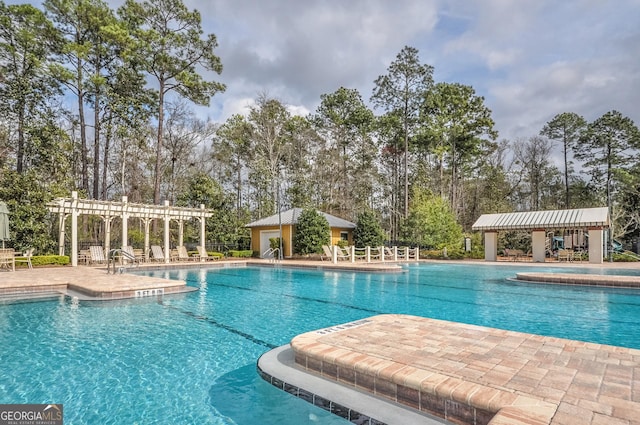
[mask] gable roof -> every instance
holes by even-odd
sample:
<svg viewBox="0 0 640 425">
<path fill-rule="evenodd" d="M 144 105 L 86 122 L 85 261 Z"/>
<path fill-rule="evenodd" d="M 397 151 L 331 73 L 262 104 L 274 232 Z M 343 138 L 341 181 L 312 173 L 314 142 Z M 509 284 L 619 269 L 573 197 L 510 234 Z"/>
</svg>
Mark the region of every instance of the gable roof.
<svg viewBox="0 0 640 425">
<path fill-rule="evenodd" d="M 571 229 L 601 226 L 608 227 L 610 223 L 609 213 L 607 207 L 600 207 L 598 208 L 591 208 L 564 210 L 536 211 L 495 214 L 485 214 L 479 217 L 477 221 L 472 225 L 472 230 L 496 231 L 503 230 L 559 229 Z"/>
<path fill-rule="evenodd" d="M 248 224 L 244 227 L 278 226 L 280 223 L 284 225 L 296 225 L 299 217 L 303 210 L 302 208 L 293 208 L 280 213 L 280 219 L 278 214 L 263 218 Z M 331 228 L 339 228 L 352 229 L 356 228 L 356 224 L 351 222 L 324 212 L 318 211 L 317 212 L 326 218 Z"/>
</svg>

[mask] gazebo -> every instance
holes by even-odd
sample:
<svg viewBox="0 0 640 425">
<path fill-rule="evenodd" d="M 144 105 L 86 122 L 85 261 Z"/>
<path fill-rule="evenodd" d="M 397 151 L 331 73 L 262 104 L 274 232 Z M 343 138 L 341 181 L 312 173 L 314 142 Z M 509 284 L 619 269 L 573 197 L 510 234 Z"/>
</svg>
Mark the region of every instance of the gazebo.
<svg viewBox="0 0 640 425">
<path fill-rule="evenodd" d="M 129 203 L 126 196 L 122 196 L 122 202 L 104 201 L 98 200 L 78 199 L 78 195 L 75 190 L 70 198 L 58 198 L 48 203 L 47 206 L 50 212 L 59 214 L 59 255 L 65 255 L 65 223 L 67 218 L 71 216 L 71 265 L 75 267 L 78 263 L 78 216 L 83 215 L 92 215 L 99 216 L 103 219 L 105 226 L 105 253 L 110 251 L 111 222 L 116 218 L 120 218 L 122 222 L 122 250 L 127 245 L 128 237 L 127 223 L 129 218 L 140 218 L 144 224 L 145 232 L 144 253 L 149 253 L 149 233 L 150 223 L 155 219 L 163 220 L 164 226 L 164 253 L 170 252 L 170 242 L 169 233 L 171 220 L 178 221 L 178 245 L 183 245 L 183 226 L 184 220 L 196 218 L 200 221 L 200 246 L 205 247 L 205 229 L 206 219 L 213 215 L 213 211 L 205 209 L 203 204 L 198 208 L 191 208 L 170 206 L 169 201 L 165 201 L 163 205 L 153 205 Z M 165 262 L 169 262 L 170 256 L 165 254 Z"/>
<path fill-rule="evenodd" d="M 532 232 L 532 258 L 534 262 L 545 262 L 546 232 L 550 230 L 583 230 L 588 232 L 589 240 L 588 254 L 590 263 L 599 264 L 603 262 L 604 229 L 609 228 L 610 224 L 609 211 L 607 207 L 593 208 L 505 213 L 497 214 L 487 214 L 480 216 L 472 227 L 472 231 L 484 231 L 485 261 L 497 261 L 497 235 L 499 231 L 523 230 Z"/>
</svg>

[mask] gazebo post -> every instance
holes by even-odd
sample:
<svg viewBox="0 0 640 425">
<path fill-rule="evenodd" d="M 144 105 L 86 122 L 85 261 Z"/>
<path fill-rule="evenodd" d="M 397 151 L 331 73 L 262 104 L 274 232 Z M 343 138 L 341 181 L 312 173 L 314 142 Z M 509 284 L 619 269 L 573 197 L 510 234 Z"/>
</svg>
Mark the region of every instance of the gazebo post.
<svg viewBox="0 0 640 425">
<path fill-rule="evenodd" d="M 588 250 L 589 256 L 589 263 L 596 264 L 603 264 L 603 227 L 597 227 L 593 226 L 588 228 L 589 236 L 589 246 Z"/>
<path fill-rule="evenodd" d="M 532 262 L 545 262 L 545 257 L 546 233 L 545 229 L 533 229 L 532 232 Z"/>
<path fill-rule="evenodd" d="M 495 231 L 485 231 L 484 237 L 485 253 L 485 261 L 497 261 L 497 247 L 498 233 Z"/>
</svg>

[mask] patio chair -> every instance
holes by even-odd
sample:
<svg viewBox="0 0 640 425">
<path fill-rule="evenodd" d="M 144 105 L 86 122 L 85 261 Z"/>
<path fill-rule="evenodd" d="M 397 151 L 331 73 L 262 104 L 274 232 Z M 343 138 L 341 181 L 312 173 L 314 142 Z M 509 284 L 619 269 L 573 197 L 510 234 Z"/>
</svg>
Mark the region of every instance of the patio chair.
<svg viewBox="0 0 640 425">
<path fill-rule="evenodd" d="M 0 268 L 5 268 L 12 271 L 15 271 L 15 254 L 14 249 L 10 248 L 2 248 L 0 251 Z"/>
<path fill-rule="evenodd" d="M 157 245 L 153 245 L 149 248 L 151 248 L 152 257 L 152 261 L 159 261 L 164 262 L 165 260 L 165 256 L 163 251 L 161 247 Z"/>
<path fill-rule="evenodd" d="M 107 261 L 106 257 L 105 256 L 104 250 L 102 246 L 91 246 L 89 247 L 91 262 L 94 263 L 106 263 Z"/>
<path fill-rule="evenodd" d="M 205 248 L 201 246 L 197 246 L 198 256 L 201 261 L 208 261 L 217 260 L 220 258 L 216 256 L 209 256 L 208 253 Z"/>
<path fill-rule="evenodd" d="M 560 249 L 562 250 L 558 250 L 558 257 L 557 255 L 558 262 L 563 261 L 563 260 L 569 262 L 573 261 L 573 251 L 568 249 Z"/>
<path fill-rule="evenodd" d="M 35 249 L 33 248 L 29 248 L 22 253 L 22 256 L 19 256 L 14 259 L 15 263 L 26 263 L 29 269 L 33 269 L 31 259 L 33 255 Z"/>
</svg>

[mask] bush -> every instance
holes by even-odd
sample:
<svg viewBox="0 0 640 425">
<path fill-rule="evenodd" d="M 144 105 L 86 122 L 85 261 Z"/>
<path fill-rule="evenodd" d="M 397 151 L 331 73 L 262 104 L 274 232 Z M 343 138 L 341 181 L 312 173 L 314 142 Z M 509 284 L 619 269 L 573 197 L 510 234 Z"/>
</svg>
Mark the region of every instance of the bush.
<svg viewBox="0 0 640 425">
<path fill-rule="evenodd" d="M 249 258 L 253 256 L 253 251 L 251 250 L 231 250 L 229 251 L 229 255 L 230 257 L 239 258 Z"/>
<path fill-rule="evenodd" d="M 70 265 L 70 256 L 48 255 L 43 255 L 41 256 L 32 256 L 31 262 L 34 267 L 39 266 L 53 266 L 51 265 L 60 266 Z M 16 268 L 21 267 L 28 267 L 27 263 L 21 262 L 16 264 Z M 18 258 L 25 258 L 23 257 L 15 257 Z"/>
</svg>

